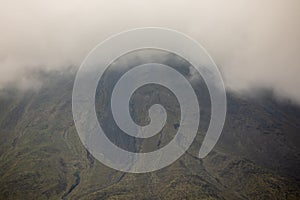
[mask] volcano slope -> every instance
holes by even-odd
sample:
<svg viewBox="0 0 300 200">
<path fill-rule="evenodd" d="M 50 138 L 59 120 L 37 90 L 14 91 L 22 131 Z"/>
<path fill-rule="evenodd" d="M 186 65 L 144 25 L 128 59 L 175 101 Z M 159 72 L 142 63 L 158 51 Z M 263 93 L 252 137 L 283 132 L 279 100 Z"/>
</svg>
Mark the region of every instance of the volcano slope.
<svg viewBox="0 0 300 200">
<path fill-rule="evenodd" d="M 108 168 L 95 159 L 83 146 L 79 138 L 74 125 L 71 106 L 73 81 L 75 75 L 72 71 L 43 73 L 39 75 L 43 81 L 42 87 L 38 90 L 21 91 L 13 87 L 2 89 L 0 96 L 0 199 L 300 199 L 300 136 L 300 107 L 288 101 L 278 101 L 270 90 L 260 90 L 256 97 L 227 92 L 228 104 L 228 112 L 223 132 L 219 141 L 211 153 L 205 159 L 199 159 L 197 155 L 209 122 L 210 112 L 210 104 L 209 97 L 203 94 L 208 91 L 201 81 L 193 84 L 199 99 L 201 111 L 200 127 L 196 138 L 189 150 L 179 159 L 174 163 L 167 167 L 154 172 L 143 174 L 135 174 L 125 173 Z M 143 125 L 149 122 L 147 110 L 151 104 L 158 103 L 164 105 L 168 114 L 168 120 L 166 125 L 159 134 L 149 141 L 129 138 L 117 128 L 108 109 L 109 91 L 114 80 L 118 79 L 119 74 L 111 71 L 105 83 L 99 83 L 96 105 L 99 121 L 109 138 L 123 148 L 132 148 L 136 151 L 147 152 L 165 145 L 171 140 L 179 126 L 179 111 L 178 103 L 171 92 L 167 89 L 157 85 L 146 85 L 134 93 L 130 102 L 132 118 L 139 124 Z M 191 76 L 188 70 L 185 75 Z"/>
</svg>

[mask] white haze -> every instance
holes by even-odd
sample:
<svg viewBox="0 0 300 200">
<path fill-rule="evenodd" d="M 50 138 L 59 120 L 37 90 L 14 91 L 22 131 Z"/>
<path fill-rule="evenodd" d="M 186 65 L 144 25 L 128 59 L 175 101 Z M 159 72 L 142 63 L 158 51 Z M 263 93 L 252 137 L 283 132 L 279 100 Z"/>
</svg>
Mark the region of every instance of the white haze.
<svg viewBox="0 0 300 200">
<path fill-rule="evenodd" d="M 207 49 L 222 71 L 227 88 L 238 91 L 249 91 L 253 88 L 260 87 L 272 87 L 278 95 L 288 97 L 300 102 L 300 77 L 300 0 L 209 0 L 205 1 L 197 0 L 118 0 L 98 0 L 94 1 L 88 0 L 61 0 L 57 1 L 31 0 L 0 0 L 0 88 L 10 83 L 19 83 L 23 88 L 33 87 L 38 83 L 26 79 L 26 75 L 33 70 L 58 70 L 72 65 L 78 66 L 89 51 L 97 44 L 112 34 L 131 28 L 150 26 L 157 26 L 175 29 L 191 36 L 198 40 Z"/>
</svg>

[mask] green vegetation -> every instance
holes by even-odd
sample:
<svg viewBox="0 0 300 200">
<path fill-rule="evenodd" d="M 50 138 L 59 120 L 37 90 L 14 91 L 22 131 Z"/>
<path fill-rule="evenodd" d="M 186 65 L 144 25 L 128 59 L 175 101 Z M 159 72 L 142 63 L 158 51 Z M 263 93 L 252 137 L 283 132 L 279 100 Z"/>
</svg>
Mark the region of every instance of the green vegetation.
<svg viewBox="0 0 300 200">
<path fill-rule="evenodd" d="M 222 137 L 213 152 L 206 158 L 202 160 L 197 158 L 197 154 L 202 141 L 205 128 L 201 128 L 195 142 L 186 154 L 170 166 L 152 173 L 142 174 L 127 174 L 113 170 L 103 165 L 92 157 L 85 149 L 81 143 L 74 127 L 71 110 L 71 96 L 73 75 L 66 74 L 51 74 L 46 76 L 44 86 L 38 91 L 24 93 L 10 89 L 0 96 L 0 199 L 172 199 L 300 199 L 299 172 L 300 153 L 298 139 L 300 116 L 299 107 L 277 102 L 273 99 L 262 102 L 229 94 L 228 116 Z M 136 105 L 133 115 L 138 123 L 146 123 L 145 109 L 154 101 L 143 99 L 148 93 L 150 97 L 161 97 L 159 102 L 163 104 L 168 95 L 168 91 L 160 88 L 152 89 L 145 87 L 141 93 L 135 95 L 131 103 L 144 102 Z M 176 133 L 178 109 L 173 113 L 169 113 L 168 124 L 159 136 L 153 139 L 150 143 L 143 142 L 137 143 L 139 151 L 148 151 L 154 146 L 164 146 L 172 137 Z M 200 125 L 207 123 L 209 109 L 204 106 Z M 100 97 L 98 111 L 105 109 L 103 102 L 107 97 Z M 177 101 L 168 100 L 168 105 L 175 106 Z"/>
</svg>

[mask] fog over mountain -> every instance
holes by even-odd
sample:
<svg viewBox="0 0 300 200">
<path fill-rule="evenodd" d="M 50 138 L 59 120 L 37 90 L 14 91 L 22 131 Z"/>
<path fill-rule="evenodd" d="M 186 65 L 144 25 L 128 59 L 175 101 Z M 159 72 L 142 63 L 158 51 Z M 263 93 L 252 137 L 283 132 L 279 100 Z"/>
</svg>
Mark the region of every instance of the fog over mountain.
<svg viewBox="0 0 300 200">
<path fill-rule="evenodd" d="M 38 88 L 38 81 L 31 74 L 32 70 L 59 70 L 66 67 L 73 66 L 78 67 L 89 51 L 100 42 L 111 35 L 132 28 L 150 26 L 156 26 L 165 27 L 177 30 L 189 35 L 199 41 L 209 52 L 221 70 L 228 88 L 239 91 L 250 91 L 254 88 L 269 87 L 273 88 L 277 95 L 291 98 L 300 103 L 299 80 L 300 64 L 300 2 L 296 0 L 268 0 L 264 1 L 254 0 L 241 1 L 237 0 L 223 1 L 214 0 L 200 1 L 194 0 L 187 2 L 182 0 L 174 1 L 169 0 L 163 1 L 155 0 L 151 1 L 131 0 L 120 1 L 112 0 L 95 1 L 87 0 L 40 1 L 36 0 L 21 1 L 15 0 L 0 0 L 1 4 L 0 11 L 0 25 L 1 29 L 0 46 L 0 87 L 5 87 L 8 83 L 13 83 L 23 88 Z"/>
<path fill-rule="evenodd" d="M 180 106 L 174 94 L 166 88 L 156 85 L 146 85 L 140 88 L 133 94 L 129 104 L 132 118 L 138 124 L 146 124 L 149 120 L 147 113 L 151 105 L 158 104 L 163 105 L 167 112 L 167 123 L 160 132 L 151 138 L 143 139 L 130 137 L 117 126 L 111 112 L 110 99 L 115 82 L 128 70 L 144 61 L 155 61 L 171 66 L 190 80 L 193 87 L 197 96 L 201 110 L 199 128 L 194 142 L 182 157 L 167 167 L 150 173 L 136 174 L 120 172 L 106 166 L 93 157 L 83 145 L 76 130 L 72 113 L 72 93 L 75 71 L 63 70 L 46 72 L 42 70 L 35 70 L 31 78 L 44 83 L 39 90 L 21 92 L 12 87 L 0 91 L 0 199 L 117 199 L 139 200 L 144 199 L 220 199 L 224 200 L 241 199 L 299 199 L 300 195 L 300 140 L 299 136 L 300 124 L 300 107 L 289 103 L 277 101 L 269 91 L 257 92 L 262 98 L 249 98 L 227 91 L 227 116 L 222 134 L 217 144 L 206 158 L 200 160 L 197 156 L 211 118 L 210 110 L 211 104 L 206 86 L 200 78 L 191 73 L 193 68 L 184 60 L 164 52 L 144 52 L 136 52 L 116 60 L 103 75 L 102 79 L 99 83 L 95 100 L 95 108 L 99 122 L 107 137 L 120 148 L 136 152 L 149 152 L 166 146 L 174 137 L 180 124 Z"/>
</svg>

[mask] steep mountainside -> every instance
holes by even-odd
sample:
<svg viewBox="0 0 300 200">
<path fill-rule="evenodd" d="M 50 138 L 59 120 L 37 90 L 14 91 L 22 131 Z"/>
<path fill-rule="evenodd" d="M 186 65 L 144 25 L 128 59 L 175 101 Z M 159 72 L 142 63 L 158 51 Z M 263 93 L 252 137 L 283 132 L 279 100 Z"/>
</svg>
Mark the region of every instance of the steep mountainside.
<svg viewBox="0 0 300 200">
<path fill-rule="evenodd" d="M 209 120 L 209 104 L 206 97 L 202 97 L 201 92 L 206 89 L 200 84 L 195 86 L 200 99 L 202 112 L 199 133 L 191 148 L 178 160 L 170 166 L 155 172 L 144 174 L 130 174 L 113 170 L 105 166 L 93 158 L 86 150 L 81 143 L 74 126 L 71 109 L 71 99 L 74 73 L 52 73 L 43 75 L 44 84 L 40 90 L 22 92 L 12 88 L 3 90 L 0 95 L 0 199 L 300 199 L 300 132 L 300 108 L 288 102 L 279 102 L 267 91 L 261 92 L 265 95 L 258 98 L 247 97 L 228 92 L 228 111 L 225 126 L 221 137 L 213 151 L 204 159 L 196 158 Z M 114 123 L 108 114 L 104 115 L 107 106 L 104 101 L 110 96 L 100 86 L 100 97 L 97 107 L 99 121 L 104 124 L 104 120 L 110 120 L 105 127 L 109 134 L 124 146 L 135 144 L 138 151 L 149 151 L 155 146 L 159 147 L 165 145 L 176 132 L 178 120 L 178 109 L 173 112 L 168 112 L 169 119 L 168 124 L 156 138 L 149 142 L 143 141 L 132 141 L 126 138 L 122 140 L 118 139 L 120 131 L 114 128 Z M 144 111 L 154 102 L 177 108 L 176 100 L 168 100 L 173 97 L 166 89 L 157 87 L 145 87 L 138 93 L 134 94 L 131 103 L 135 109 L 132 114 L 136 121 L 142 124 L 148 122 Z"/>
</svg>

